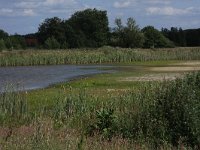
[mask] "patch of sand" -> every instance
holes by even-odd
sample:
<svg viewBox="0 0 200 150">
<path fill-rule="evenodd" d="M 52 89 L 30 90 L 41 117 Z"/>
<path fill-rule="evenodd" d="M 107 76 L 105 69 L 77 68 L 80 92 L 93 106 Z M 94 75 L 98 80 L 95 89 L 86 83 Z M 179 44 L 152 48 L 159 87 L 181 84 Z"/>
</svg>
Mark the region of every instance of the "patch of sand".
<svg viewBox="0 0 200 150">
<path fill-rule="evenodd" d="M 200 61 L 188 61 L 184 62 L 175 64 L 173 65 L 178 65 L 191 66 L 200 66 Z"/>
<path fill-rule="evenodd" d="M 118 81 L 124 81 L 128 82 L 133 81 L 158 81 L 171 80 L 175 80 L 177 78 L 182 76 L 181 74 L 175 73 L 171 73 L 169 74 L 148 74 L 143 76 L 137 77 L 130 77 L 122 78 Z"/>
<path fill-rule="evenodd" d="M 179 66 L 181 67 L 154 67 L 150 68 L 150 71 L 161 72 L 177 72 L 192 71 L 196 71 L 200 70 L 200 66 L 196 67 L 198 66 L 194 67 L 196 66 L 191 67 L 193 66 L 189 67 L 183 67 Z"/>
</svg>

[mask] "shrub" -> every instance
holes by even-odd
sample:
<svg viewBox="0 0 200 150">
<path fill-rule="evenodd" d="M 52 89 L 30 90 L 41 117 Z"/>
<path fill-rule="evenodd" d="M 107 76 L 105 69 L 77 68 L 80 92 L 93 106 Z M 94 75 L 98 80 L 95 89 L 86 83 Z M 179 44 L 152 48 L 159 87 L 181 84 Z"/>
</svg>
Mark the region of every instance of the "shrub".
<svg viewBox="0 0 200 150">
<path fill-rule="evenodd" d="M 114 114 L 114 110 L 110 109 L 108 109 L 102 108 L 102 109 L 96 112 L 96 116 L 97 122 L 89 126 L 88 126 L 87 130 L 87 134 L 91 134 L 90 135 L 94 134 L 95 130 L 98 133 L 102 134 L 104 138 L 111 139 L 111 138 L 113 135 L 116 129 L 116 125 L 115 118 L 116 118 Z"/>
</svg>

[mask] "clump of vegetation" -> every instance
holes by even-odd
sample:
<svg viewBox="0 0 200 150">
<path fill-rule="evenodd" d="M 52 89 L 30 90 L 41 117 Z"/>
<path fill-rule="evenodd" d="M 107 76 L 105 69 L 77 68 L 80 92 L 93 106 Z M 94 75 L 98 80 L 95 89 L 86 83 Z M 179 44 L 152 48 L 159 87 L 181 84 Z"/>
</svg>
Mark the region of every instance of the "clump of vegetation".
<svg viewBox="0 0 200 150">
<path fill-rule="evenodd" d="M 98 133 L 103 135 L 104 138 L 111 140 L 111 139 L 113 136 L 116 130 L 116 116 L 114 114 L 114 110 L 110 109 L 103 109 L 102 107 L 102 109 L 96 112 L 96 114 L 97 122 L 96 122 L 93 124 L 88 126 L 87 129 L 87 134 L 92 135 L 94 135 L 96 131 L 96 134 L 98 134 Z"/>
</svg>

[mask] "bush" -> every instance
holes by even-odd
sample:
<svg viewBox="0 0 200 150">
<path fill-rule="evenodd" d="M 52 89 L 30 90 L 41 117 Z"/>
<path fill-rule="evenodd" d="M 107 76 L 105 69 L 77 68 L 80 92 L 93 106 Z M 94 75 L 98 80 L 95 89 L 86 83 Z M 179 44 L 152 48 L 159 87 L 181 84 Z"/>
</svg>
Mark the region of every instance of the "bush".
<svg viewBox="0 0 200 150">
<path fill-rule="evenodd" d="M 104 138 L 111 139 L 116 129 L 115 127 L 116 127 L 115 119 L 116 117 L 114 115 L 114 110 L 110 109 L 103 109 L 102 107 L 102 109 L 96 112 L 96 116 L 97 122 L 93 124 L 88 126 L 87 130 L 87 134 L 91 134 L 90 135 L 94 134 L 95 130 L 98 133 L 102 134 Z"/>
</svg>

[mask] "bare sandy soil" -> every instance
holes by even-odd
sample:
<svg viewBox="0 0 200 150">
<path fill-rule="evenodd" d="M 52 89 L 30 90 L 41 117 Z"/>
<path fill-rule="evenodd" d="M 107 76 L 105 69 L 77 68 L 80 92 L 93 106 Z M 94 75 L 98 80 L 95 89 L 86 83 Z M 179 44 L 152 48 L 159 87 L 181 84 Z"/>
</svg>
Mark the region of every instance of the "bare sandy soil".
<svg viewBox="0 0 200 150">
<path fill-rule="evenodd" d="M 153 67 L 149 69 L 150 71 L 159 72 L 185 72 L 192 71 L 196 71 L 200 70 L 200 66 L 193 66 L 187 67 L 189 66 L 182 66 L 184 67 L 180 66 L 176 66 L 178 67 Z"/>
<path fill-rule="evenodd" d="M 200 61 L 187 61 L 187 62 L 172 64 L 172 66 L 160 67 L 150 67 L 146 69 L 153 73 L 149 73 L 142 76 L 134 76 L 130 77 L 120 78 L 119 81 L 153 81 L 157 81 L 172 80 L 176 80 L 174 79 L 183 77 L 184 74 L 193 71 L 199 71 L 200 69 Z"/>
<path fill-rule="evenodd" d="M 200 66 L 200 61 L 185 61 L 187 62 L 179 63 L 174 64 L 174 65 L 178 65 L 189 66 Z"/>
<path fill-rule="evenodd" d="M 147 74 L 143 76 L 137 77 L 128 77 L 120 79 L 119 81 L 159 81 L 170 80 L 174 80 L 178 77 L 180 77 L 183 75 L 176 73 L 156 73 L 158 74 L 154 73 L 156 74 Z"/>
</svg>

